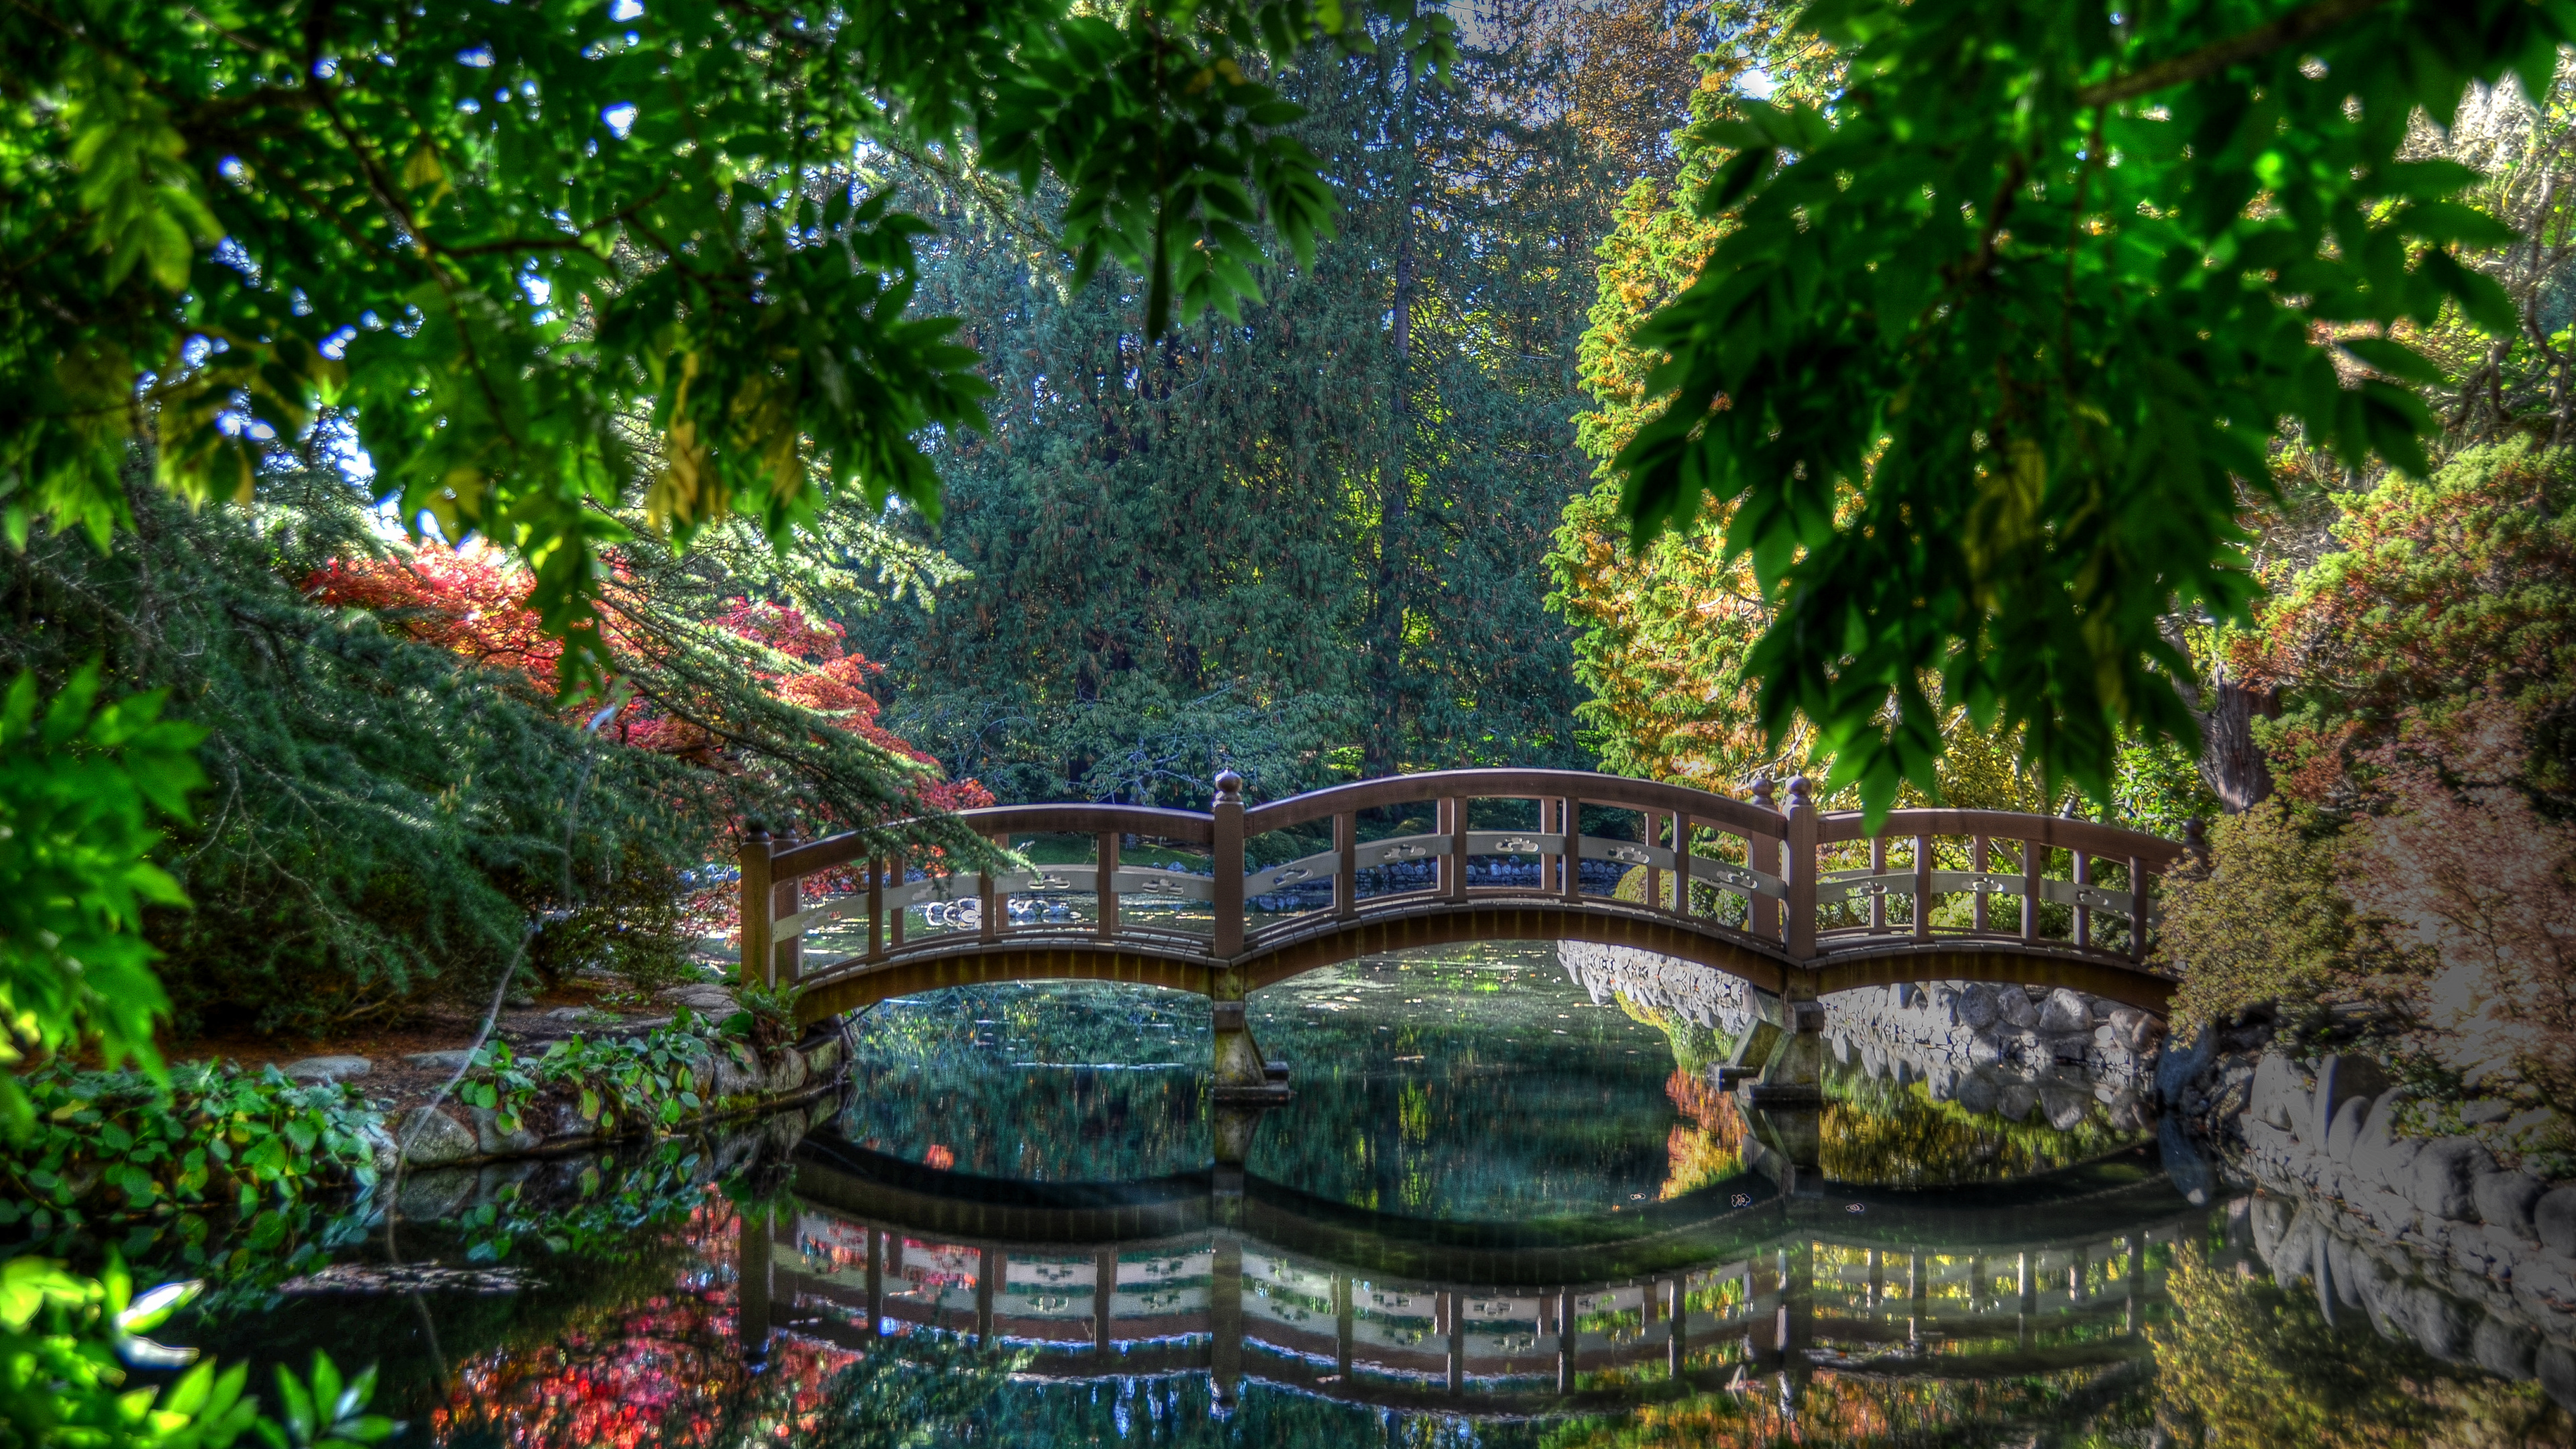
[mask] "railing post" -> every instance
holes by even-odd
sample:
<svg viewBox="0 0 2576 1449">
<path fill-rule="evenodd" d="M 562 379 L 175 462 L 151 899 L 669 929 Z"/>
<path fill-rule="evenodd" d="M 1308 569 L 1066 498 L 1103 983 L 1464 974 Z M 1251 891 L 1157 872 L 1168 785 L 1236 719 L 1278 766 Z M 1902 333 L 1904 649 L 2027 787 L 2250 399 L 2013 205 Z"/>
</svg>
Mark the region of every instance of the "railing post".
<svg viewBox="0 0 2576 1449">
<path fill-rule="evenodd" d="M 1776 940 L 1781 938 L 1781 906 L 1770 897 L 1756 892 L 1748 892 L 1747 931 L 1758 939 Z M 1780 876 L 1784 874 L 1782 836 L 1769 834 L 1747 834 L 1747 868 L 1766 874 Z M 1776 814 L 1773 782 L 1767 773 L 1755 776 L 1750 801 L 1759 809 Z"/>
<path fill-rule="evenodd" d="M 1336 918 L 1344 920 L 1354 919 L 1357 911 L 1356 877 L 1358 844 L 1356 812 L 1344 811 L 1334 817 L 1337 857 L 1334 895 Z"/>
<path fill-rule="evenodd" d="M 1099 938 L 1104 941 L 1112 939 L 1118 931 L 1118 897 L 1115 880 L 1118 868 L 1122 832 L 1112 830 L 1100 832 L 1097 838 L 1097 866 L 1096 889 Z"/>
<path fill-rule="evenodd" d="M 1882 933 L 1887 929 L 1886 896 L 1883 882 L 1873 881 L 1869 902 L 1868 930 L 1873 933 Z M 1871 836 L 1869 867 L 1872 877 L 1886 874 L 1886 838 L 1884 834 Z"/>
<path fill-rule="evenodd" d="M 1984 888 L 1985 882 L 1981 879 L 1973 896 L 1973 912 L 1972 927 L 1980 936 L 1991 930 L 1989 894 Z M 1982 876 L 1987 873 L 1991 865 L 1989 836 L 1982 834 L 1972 836 L 1971 853 L 1971 870 Z"/>
<path fill-rule="evenodd" d="M 1579 797 L 1567 796 L 1557 801 L 1563 824 L 1562 893 L 1567 904 L 1579 904 L 1581 897 L 1580 872 L 1581 859 L 1580 836 L 1580 801 Z"/>
<path fill-rule="evenodd" d="M 782 982 L 793 984 L 801 978 L 801 934 L 777 940 L 773 923 L 772 965 L 768 982 L 773 989 Z M 801 877 L 776 879 L 774 865 L 770 921 L 774 922 L 796 914 L 801 908 Z M 792 828 L 773 846 L 774 850 L 791 849 L 800 842 Z"/>
<path fill-rule="evenodd" d="M 998 942 L 1003 924 L 1003 904 L 997 897 L 995 878 L 988 866 L 979 870 L 978 884 L 979 900 L 979 939 L 984 942 Z M 1007 849 L 1007 835 L 996 835 L 992 840 Z"/>
<path fill-rule="evenodd" d="M 2021 939 L 2025 944 L 2036 944 L 2039 939 L 2039 906 L 2043 879 L 2042 870 L 2044 848 L 2041 842 L 2031 839 L 2021 841 L 2023 856 L 2023 885 Z"/>
<path fill-rule="evenodd" d="M 2078 888 L 2078 904 L 2074 909 L 2073 944 L 2079 950 L 2093 949 L 2091 908 L 2081 903 L 2085 888 L 2092 883 L 2091 857 L 2086 851 L 2076 850 L 2073 854 L 2073 879 Z"/>
<path fill-rule="evenodd" d="M 1449 818 L 1450 848 L 1448 858 L 1446 897 L 1453 901 L 1463 901 L 1467 893 L 1468 801 L 1466 797 L 1450 797 L 1443 800 L 1444 809 Z"/>
<path fill-rule="evenodd" d="M 1231 769 L 1221 771 L 1215 778 L 1213 849 L 1214 954 L 1222 960 L 1241 954 L 1245 933 L 1243 808 L 1240 791 L 1242 779 Z"/>
<path fill-rule="evenodd" d="M 1661 812 L 1647 810 L 1639 812 L 1643 823 L 1644 843 L 1649 859 L 1645 867 L 1644 882 L 1645 887 L 1644 904 L 1650 910 L 1662 909 L 1661 892 L 1663 872 L 1651 862 L 1651 852 L 1659 844 L 1657 838 L 1663 816 Z"/>
<path fill-rule="evenodd" d="M 740 906 L 741 980 L 744 985 L 765 985 L 771 959 L 772 841 L 763 824 L 748 822 L 740 851 Z"/>
<path fill-rule="evenodd" d="M 1676 811 L 1670 814 L 1674 867 L 1673 874 L 1674 915 L 1685 920 L 1692 918 L 1691 899 L 1690 847 L 1694 820 L 1685 812 Z"/>
<path fill-rule="evenodd" d="M 1785 940 L 1788 956 L 1795 961 L 1809 961 L 1816 955 L 1817 845 L 1819 817 L 1810 797 L 1810 784 L 1801 774 L 1789 781 L 1786 821 L 1788 867 L 1786 897 L 1788 919 Z"/>
<path fill-rule="evenodd" d="M 871 859 L 868 864 L 868 902 L 867 909 L 869 924 L 867 959 L 873 961 L 883 959 L 886 947 L 884 909 L 884 888 L 887 863 L 882 859 Z"/>
<path fill-rule="evenodd" d="M 1914 836 L 1914 864 L 1915 890 L 1912 939 L 1919 943 L 1931 940 L 1931 916 L 1933 892 L 1933 863 L 1932 838 L 1924 833 Z"/>
<path fill-rule="evenodd" d="M 2148 929 L 2150 909 L 2149 890 L 2155 876 L 2143 859 L 2133 856 L 2128 861 L 2132 902 L 2130 917 L 2131 937 L 2130 959 L 2133 963 L 2143 965 L 2148 955 Z"/>
</svg>

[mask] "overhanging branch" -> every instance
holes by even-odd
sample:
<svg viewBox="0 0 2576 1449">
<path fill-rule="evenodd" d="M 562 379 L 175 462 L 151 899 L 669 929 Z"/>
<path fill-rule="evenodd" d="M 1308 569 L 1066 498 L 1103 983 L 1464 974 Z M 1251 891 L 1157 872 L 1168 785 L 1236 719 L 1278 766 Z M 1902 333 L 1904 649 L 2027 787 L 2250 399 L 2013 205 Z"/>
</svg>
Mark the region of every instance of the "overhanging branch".
<svg viewBox="0 0 2576 1449">
<path fill-rule="evenodd" d="M 2378 8 L 2387 0 L 2317 0 L 2260 27 L 2151 65 L 2130 75 L 2079 90 L 2075 98 L 2079 108 L 2109 105 L 2205 78 L 2231 65 L 2297 44 Z"/>
</svg>

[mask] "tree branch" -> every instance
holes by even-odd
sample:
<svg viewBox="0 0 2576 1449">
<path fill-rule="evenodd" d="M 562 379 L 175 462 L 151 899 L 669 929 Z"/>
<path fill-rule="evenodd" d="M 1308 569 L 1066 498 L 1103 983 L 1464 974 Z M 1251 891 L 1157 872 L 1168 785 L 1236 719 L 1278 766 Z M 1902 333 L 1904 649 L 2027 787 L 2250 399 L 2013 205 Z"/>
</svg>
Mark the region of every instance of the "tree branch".
<svg viewBox="0 0 2576 1449">
<path fill-rule="evenodd" d="M 2265 25 L 2153 64 L 2131 75 L 2078 90 L 2074 101 L 2079 108 L 2113 104 L 2210 76 L 2229 66 L 2298 43 L 2378 8 L 2387 0 L 2316 0 Z"/>
</svg>

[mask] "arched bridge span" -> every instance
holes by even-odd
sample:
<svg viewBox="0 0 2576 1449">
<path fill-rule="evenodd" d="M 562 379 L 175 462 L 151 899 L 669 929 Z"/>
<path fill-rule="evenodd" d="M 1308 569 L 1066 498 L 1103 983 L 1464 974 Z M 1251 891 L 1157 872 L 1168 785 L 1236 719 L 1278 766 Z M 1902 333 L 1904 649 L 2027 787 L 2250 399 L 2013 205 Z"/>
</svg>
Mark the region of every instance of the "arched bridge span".
<svg viewBox="0 0 2576 1449">
<path fill-rule="evenodd" d="M 1752 1174 L 1653 1208 L 1622 1239 L 1575 1245 L 1536 1227 L 1413 1219 L 1324 1201 L 1277 1183 L 1207 1172 L 1136 1184 L 1023 1185 L 935 1171 L 847 1145 L 810 1139 L 798 1152 L 794 1213 L 746 1226 L 742 1253 L 746 1343 L 775 1327 L 864 1349 L 888 1330 L 931 1327 L 1030 1349 L 1027 1372 L 1054 1379 L 1207 1372 L 1223 1400 L 1251 1380 L 1383 1407 L 1488 1416 L 1600 1410 L 1778 1371 L 1787 1390 L 1817 1371 L 1968 1380 L 2100 1368 L 2145 1357 L 2141 1327 L 2166 1310 L 2158 1248 L 2192 1236 L 2201 1220 L 2140 1151 L 2031 1179 L 2004 1205 L 1985 1194 L 1827 1187 L 1825 1197 L 1783 1196 Z"/>
<path fill-rule="evenodd" d="M 798 1015 L 808 1023 L 930 988 L 1009 980 L 1112 979 L 1207 994 L 1224 1009 L 1252 989 L 1342 961 L 1406 948 L 1498 939 L 1557 939 L 1630 946 L 1705 965 L 1797 1002 L 1856 987 L 1945 979 L 2067 986 L 2162 1014 L 2173 983 L 2145 965 L 2152 945 L 2154 884 L 2184 847 L 2142 832 L 2058 817 L 1949 809 L 1896 810 L 1872 833 L 1856 812 L 1818 812 L 1799 778 L 1776 805 L 1766 784 L 1745 801 L 1663 783 L 1560 770 L 1459 770 L 1363 781 L 1247 808 L 1229 771 L 1207 813 L 1110 804 L 1036 804 L 964 812 L 973 828 L 1006 848 L 1023 839 L 1089 857 L 1013 871 L 929 875 L 873 858 L 857 834 L 801 843 L 753 834 L 742 852 L 742 967 L 746 980 L 798 986 Z M 808 962 L 805 946 L 839 935 L 848 947 L 836 960 Z"/>
</svg>

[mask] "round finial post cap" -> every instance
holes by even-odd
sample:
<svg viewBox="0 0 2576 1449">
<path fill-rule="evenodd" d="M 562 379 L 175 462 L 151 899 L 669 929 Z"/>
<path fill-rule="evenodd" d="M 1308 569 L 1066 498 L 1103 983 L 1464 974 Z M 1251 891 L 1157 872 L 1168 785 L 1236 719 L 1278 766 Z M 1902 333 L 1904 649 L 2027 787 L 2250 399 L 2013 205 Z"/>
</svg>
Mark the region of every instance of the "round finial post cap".
<svg viewBox="0 0 2576 1449">
<path fill-rule="evenodd" d="M 1755 803 L 1768 807 L 1773 800 L 1775 785 L 1770 773 L 1766 771 L 1755 774 L 1751 783 L 1751 796 Z"/>
<path fill-rule="evenodd" d="M 1215 778 L 1216 798 L 1221 801 L 1232 801 L 1239 800 L 1242 783 L 1242 777 L 1231 768 L 1219 771 Z"/>
<path fill-rule="evenodd" d="M 1811 803 L 1811 784 L 1805 775 L 1801 774 L 1792 777 L 1787 786 L 1788 799 L 1795 805 L 1803 805 Z"/>
<path fill-rule="evenodd" d="M 766 840 L 771 837 L 767 824 L 758 818 L 747 818 L 744 823 L 744 831 L 747 839 Z"/>
</svg>

